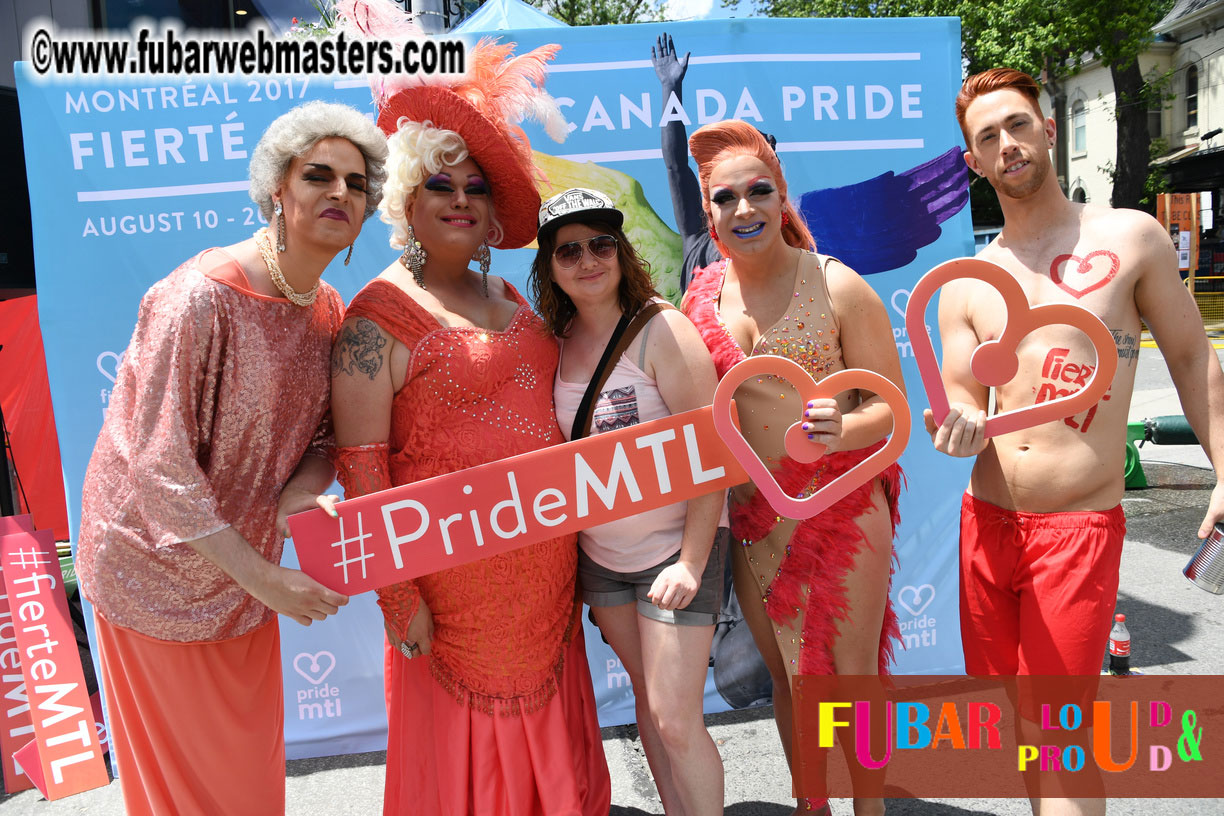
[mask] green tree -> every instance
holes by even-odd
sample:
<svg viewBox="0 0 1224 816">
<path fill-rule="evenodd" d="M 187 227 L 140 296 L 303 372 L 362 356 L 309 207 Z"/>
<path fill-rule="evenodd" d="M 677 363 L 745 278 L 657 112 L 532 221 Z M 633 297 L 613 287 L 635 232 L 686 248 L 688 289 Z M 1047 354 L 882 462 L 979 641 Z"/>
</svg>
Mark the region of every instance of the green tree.
<svg viewBox="0 0 1224 816">
<path fill-rule="evenodd" d="M 664 0 L 528 0 L 531 4 L 571 26 L 583 26 L 621 24 L 662 20 L 665 6 Z"/>
<path fill-rule="evenodd" d="M 1055 107 L 1055 119 L 1065 123 L 1065 80 L 1077 73 L 1094 57 L 1109 67 L 1115 91 L 1118 152 L 1116 158 L 1112 204 L 1118 207 L 1143 208 L 1148 172 L 1150 140 L 1147 124 L 1148 104 L 1160 90 L 1147 86 L 1136 59 L 1154 41 L 1151 29 L 1171 8 L 1173 0 L 1114 0 L 1108 4 L 1095 0 L 755 0 L 757 10 L 770 16 L 847 17 L 957 16 L 961 18 L 963 55 L 969 74 L 997 66 L 1010 66 L 1042 79 Z"/>
</svg>

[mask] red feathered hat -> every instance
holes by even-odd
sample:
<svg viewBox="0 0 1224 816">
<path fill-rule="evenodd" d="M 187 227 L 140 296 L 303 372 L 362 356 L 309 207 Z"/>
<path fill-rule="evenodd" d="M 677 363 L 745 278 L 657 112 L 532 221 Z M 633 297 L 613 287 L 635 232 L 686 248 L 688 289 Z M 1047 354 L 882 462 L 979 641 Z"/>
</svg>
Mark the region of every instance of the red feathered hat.
<svg viewBox="0 0 1224 816">
<path fill-rule="evenodd" d="M 505 233 L 497 248 L 519 248 L 533 241 L 536 234 L 536 215 L 542 202 L 536 184 L 542 177 L 533 162 L 529 139 L 516 123 L 529 116 L 541 120 L 551 134 L 565 133 L 565 122 L 555 101 L 542 88 L 547 71 L 546 66 L 561 46 L 548 44 L 518 57 L 511 57 L 515 44 L 500 44 L 486 37 L 468 52 L 468 73 L 451 84 L 437 84 L 437 79 L 392 90 L 379 104 L 378 127 L 391 136 L 405 119 L 456 132 L 463 140 L 473 161 L 479 166 L 489 183 L 496 215 Z"/>
</svg>

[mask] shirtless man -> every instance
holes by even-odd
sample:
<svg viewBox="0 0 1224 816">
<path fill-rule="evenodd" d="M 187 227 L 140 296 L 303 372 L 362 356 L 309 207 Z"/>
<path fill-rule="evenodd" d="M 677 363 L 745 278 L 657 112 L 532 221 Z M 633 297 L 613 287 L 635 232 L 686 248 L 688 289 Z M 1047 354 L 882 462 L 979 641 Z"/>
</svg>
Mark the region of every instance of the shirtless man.
<svg viewBox="0 0 1224 816">
<path fill-rule="evenodd" d="M 952 409 L 939 427 L 926 411 L 926 426 L 937 449 L 955 457 L 977 456 L 961 518 L 961 625 L 967 671 L 971 674 L 1098 675 L 1114 612 L 1125 523 L 1121 507 L 1126 424 L 1135 377 L 1142 318 L 1160 344 L 1184 411 L 1215 468 L 1218 477 L 1198 536 L 1203 537 L 1224 517 L 1224 375 L 1203 330 L 1196 306 L 1179 278 L 1174 249 L 1164 228 L 1143 212 L 1069 202 L 1060 188 L 1048 152 L 1054 143 L 1055 125 L 1039 110 L 1038 87 L 1031 77 L 1010 69 L 994 69 L 967 79 L 955 105 L 968 149 L 964 156 L 970 170 L 987 179 L 997 191 L 1006 221 L 1002 232 L 979 256 L 1006 269 L 1021 284 L 1031 304 L 1068 302 L 1095 312 L 1113 332 L 1118 350 L 1118 368 L 1108 394 L 1087 412 L 988 440 L 983 435 L 989 392 L 970 374 L 969 357 L 980 343 L 1000 336 L 1005 318 L 1001 296 L 981 281 L 954 281 L 941 290 L 939 323 L 944 355 L 942 371 Z M 1026 336 L 1020 344 L 1018 376 L 994 392 L 997 412 L 1048 400 L 1079 389 L 1095 367 L 1096 352 L 1087 337 L 1069 326 L 1051 325 Z M 1045 800 L 1033 800 L 1035 814 L 1104 814 L 1104 800 Z"/>
</svg>

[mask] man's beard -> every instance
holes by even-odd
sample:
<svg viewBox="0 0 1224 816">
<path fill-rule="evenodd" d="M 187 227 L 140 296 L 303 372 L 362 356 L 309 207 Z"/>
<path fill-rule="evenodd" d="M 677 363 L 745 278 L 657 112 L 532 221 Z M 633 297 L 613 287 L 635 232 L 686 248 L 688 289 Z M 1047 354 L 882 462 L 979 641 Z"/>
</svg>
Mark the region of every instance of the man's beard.
<svg viewBox="0 0 1224 816">
<path fill-rule="evenodd" d="M 997 178 L 994 187 L 999 195 L 1018 200 L 1029 197 L 1039 190 L 1045 182 L 1051 169 L 1049 163 L 1027 160 L 1033 172 L 1026 180 L 1011 182 L 1003 173 Z"/>
</svg>

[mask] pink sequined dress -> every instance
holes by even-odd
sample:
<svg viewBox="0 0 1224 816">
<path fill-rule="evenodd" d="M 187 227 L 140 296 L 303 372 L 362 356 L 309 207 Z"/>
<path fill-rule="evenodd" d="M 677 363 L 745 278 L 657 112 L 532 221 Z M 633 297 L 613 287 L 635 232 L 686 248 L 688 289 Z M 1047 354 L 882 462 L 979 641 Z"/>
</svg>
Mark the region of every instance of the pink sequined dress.
<svg viewBox="0 0 1224 816">
<path fill-rule="evenodd" d="M 389 647 L 385 650 L 389 735 L 384 813 L 460 816 L 467 814 L 566 814 L 592 816 L 609 812 L 610 788 L 578 616 L 575 536 L 569 535 L 417 579 L 411 588 L 431 610 L 434 627 L 431 655 L 408 660 Z M 348 318 L 368 317 L 411 350 L 404 386 L 394 395 L 386 462 L 349 470 L 341 448 L 341 480 L 349 497 L 440 475 L 563 442 L 552 407 L 552 383 L 559 353 L 555 341 L 515 290 L 506 287 L 521 305 L 505 331 L 442 327 L 433 316 L 393 283 L 375 278 L 349 304 Z"/>
<path fill-rule="evenodd" d="M 343 318 L 343 300 L 324 282 L 312 307 L 304 308 L 250 291 L 240 266 L 222 250 L 207 250 L 152 287 L 142 301 L 135 331 L 124 357 L 84 482 L 77 568 L 85 595 L 110 623 L 165 641 L 217 641 L 245 634 L 273 620 L 276 614 L 239 587 L 230 577 L 186 544 L 232 525 L 266 560 L 279 564 L 284 542 L 274 529 L 280 492 L 306 453 L 326 457 L 329 452 L 330 345 Z"/>
<path fill-rule="evenodd" d="M 902 473 L 894 464 L 873 482 L 864 485 L 821 514 L 802 522 L 781 518 L 751 483 L 732 490 L 730 516 L 733 539 L 740 541 L 737 558 L 745 559 L 760 595 L 757 599 L 740 597 L 741 604 L 762 602 L 775 626 L 775 636 L 789 674 L 834 674 L 832 646 L 847 604 L 844 579 L 861 547 L 869 542 L 855 520 L 875 507 L 874 492 L 882 487 L 894 532 L 899 519 L 897 506 Z M 762 377 L 742 384 L 734 394 L 745 436 L 789 496 L 804 496 L 850 469 L 884 443 L 861 450 L 836 452 L 808 465 L 787 458 L 782 441 L 784 430 L 799 417 L 798 392 L 788 383 L 773 377 Z M 838 326 L 831 309 L 823 272 L 826 259 L 818 255 L 818 262 L 805 266 L 810 271 L 799 274 L 789 309 L 778 323 L 763 332 L 752 354 L 773 354 L 795 360 L 817 381 L 843 368 Z M 685 295 L 684 310 L 697 327 L 711 353 L 720 377 L 746 356 L 719 316 L 719 304 L 728 261 L 723 260 L 697 271 Z M 887 674 L 894 643 L 900 637 L 897 616 L 888 603 L 879 645 L 879 673 Z"/>
<path fill-rule="evenodd" d="M 284 812 L 284 711 L 279 636 L 274 614 L 188 543 L 231 526 L 265 559 L 278 564 L 284 546 L 275 524 L 281 490 L 306 454 L 327 457 L 332 444 L 329 424 L 330 346 L 343 318 L 343 300 L 325 283 L 308 308 L 253 292 L 240 265 L 222 250 L 207 250 L 152 287 L 142 301 L 136 328 L 124 357 L 85 480 L 77 563 L 82 589 L 93 604 L 113 754 L 120 765 L 125 812 L 134 816 L 173 813 L 275 814 Z"/>
</svg>

